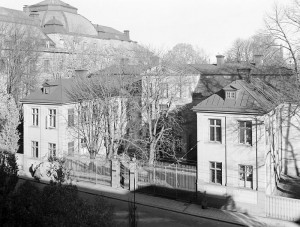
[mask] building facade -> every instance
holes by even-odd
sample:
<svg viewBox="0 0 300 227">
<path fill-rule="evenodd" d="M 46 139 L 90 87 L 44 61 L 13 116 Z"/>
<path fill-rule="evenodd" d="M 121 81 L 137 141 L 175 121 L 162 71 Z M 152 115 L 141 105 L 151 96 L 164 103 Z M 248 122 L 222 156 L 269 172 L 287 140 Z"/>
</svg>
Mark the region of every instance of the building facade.
<svg viewBox="0 0 300 227">
<path fill-rule="evenodd" d="M 297 109 L 295 105 L 285 103 L 283 95 L 274 88 L 266 84 L 261 80 L 253 78 L 241 80 L 236 80 L 198 104 L 193 108 L 197 115 L 197 140 L 198 190 L 206 193 L 218 206 L 227 206 L 229 198 L 234 209 L 239 209 L 258 214 L 265 210 L 265 194 L 271 195 L 275 191 L 277 182 L 284 170 L 293 176 L 298 167 L 299 157 L 299 143 L 298 136 L 300 132 L 297 128 Z M 293 131 L 293 136 L 289 135 L 289 131 Z M 288 140 L 291 146 L 285 145 Z M 293 108 L 293 115 L 289 108 Z M 289 151 L 292 146 L 293 152 Z M 293 159 L 290 158 L 293 153 Z"/>
</svg>

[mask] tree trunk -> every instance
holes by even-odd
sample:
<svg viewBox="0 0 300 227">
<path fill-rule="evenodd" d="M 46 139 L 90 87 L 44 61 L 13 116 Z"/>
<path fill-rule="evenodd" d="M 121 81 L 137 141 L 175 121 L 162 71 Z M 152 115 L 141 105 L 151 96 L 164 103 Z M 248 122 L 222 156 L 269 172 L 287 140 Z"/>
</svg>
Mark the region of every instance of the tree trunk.
<svg viewBox="0 0 300 227">
<path fill-rule="evenodd" d="M 154 164 L 155 156 L 155 145 L 153 141 L 150 145 L 149 156 L 149 165 L 153 165 Z"/>
</svg>

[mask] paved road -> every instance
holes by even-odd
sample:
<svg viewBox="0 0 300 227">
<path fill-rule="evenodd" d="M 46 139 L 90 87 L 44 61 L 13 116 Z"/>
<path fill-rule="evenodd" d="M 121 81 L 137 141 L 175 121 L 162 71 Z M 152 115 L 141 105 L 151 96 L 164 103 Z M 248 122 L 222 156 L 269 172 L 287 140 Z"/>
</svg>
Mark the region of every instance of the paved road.
<svg viewBox="0 0 300 227">
<path fill-rule="evenodd" d="M 167 210 L 162 209 L 138 204 L 137 206 L 138 222 L 138 227 L 190 227 L 197 226 L 210 227 L 220 226 L 224 227 L 231 226 L 238 226 L 236 225 L 230 224 L 213 220 L 198 217 Z M 106 198 L 110 203 L 114 205 L 117 224 L 117 226 L 123 227 L 128 226 L 128 202 L 117 199 L 110 198 Z M 89 201 L 94 201 L 95 194 L 91 193 L 88 193 L 80 191 L 79 196 Z M 34 182 L 38 187 L 42 188 L 46 184 Z M 20 178 L 19 183 L 25 182 L 24 180 Z"/>
</svg>

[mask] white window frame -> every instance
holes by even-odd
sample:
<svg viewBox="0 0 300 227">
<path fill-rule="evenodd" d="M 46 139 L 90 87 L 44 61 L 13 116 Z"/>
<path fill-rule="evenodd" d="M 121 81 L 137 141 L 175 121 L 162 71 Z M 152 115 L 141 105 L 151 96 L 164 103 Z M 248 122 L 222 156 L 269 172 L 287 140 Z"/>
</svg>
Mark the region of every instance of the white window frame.
<svg viewBox="0 0 300 227">
<path fill-rule="evenodd" d="M 236 99 L 236 91 L 226 91 L 226 98 L 229 99 Z"/>
<path fill-rule="evenodd" d="M 243 144 L 247 145 L 252 146 L 253 141 L 252 140 L 252 121 L 248 121 L 250 120 L 246 121 L 238 121 L 238 136 L 239 144 Z M 247 123 L 250 123 L 250 126 L 247 126 Z M 249 137 L 251 141 L 249 143 Z M 243 141 L 240 140 L 243 138 L 243 140 Z M 243 135 L 243 137 L 242 138 L 242 133 Z"/>
<path fill-rule="evenodd" d="M 48 109 L 48 115 L 47 124 L 48 128 L 56 128 L 57 122 L 56 123 L 57 118 L 56 120 L 57 116 L 57 109 Z"/>
<path fill-rule="evenodd" d="M 240 187 L 249 188 L 253 189 L 253 166 L 251 165 L 247 165 L 239 164 L 238 167 L 239 185 Z"/>
<path fill-rule="evenodd" d="M 222 162 L 210 161 L 209 164 L 210 180 L 211 183 L 213 183 L 222 185 Z M 218 174 L 221 178 L 221 182 L 218 182 Z M 214 174 L 214 178 L 212 178 L 212 174 Z M 221 165 L 221 167 L 218 167 L 218 165 Z"/>
<path fill-rule="evenodd" d="M 208 119 L 209 127 L 209 141 L 211 142 L 215 142 L 222 143 L 222 120 L 220 119 Z M 221 128 L 219 129 L 220 131 L 219 140 L 217 140 L 217 135 L 218 131 L 217 128 Z M 213 129 L 214 138 L 212 141 L 211 136 L 211 131 Z M 220 125 L 217 124 L 217 121 L 220 121 Z M 211 124 L 211 121 L 213 121 L 213 124 Z"/>
<path fill-rule="evenodd" d="M 39 126 L 39 109 L 37 108 L 32 108 L 32 125 L 35 126 Z"/>
<path fill-rule="evenodd" d="M 31 141 L 31 149 L 32 157 L 35 158 L 39 158 L 39 145 L 38 141 Z"/>
<path fill-rule="evenodd" d="M 48 143 L 48 153 L 49 157 L 56 157 L 57 155 L 57 148 L 56 143 Z"/>
</svg>

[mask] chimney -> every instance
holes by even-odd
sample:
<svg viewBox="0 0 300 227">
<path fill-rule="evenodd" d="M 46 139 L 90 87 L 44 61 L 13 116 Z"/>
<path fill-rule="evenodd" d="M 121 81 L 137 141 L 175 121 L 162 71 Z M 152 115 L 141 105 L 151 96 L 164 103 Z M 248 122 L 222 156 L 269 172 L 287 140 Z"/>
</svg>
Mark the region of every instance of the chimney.
<svg viewBox="0 0 300 227">
<path fill-rule="evenodd" d="M 251 72 L 251 68 L 238 68 L 237 71 L 238 71 L 239 79 L 246 80 L 244 81 L 250 82 Z"/>
<path fill-rule="evenodd" d="M 259 54 L 255 54 L 254 56 L 253 54 L 253 58 L 255 65 L 256 66 L 262 66 L 263 64 L 263 55 Z"/>
<path fill-rule="evenodd" d="M 24 5 L 23 8 L 23 12 L 27 14 L 28 16 L 30 12 L 29 9 L 28 5 Z"/>
<path fill-rule="evenodd" d="M 219 67 L 223 65 L 224 63 L 224 56 L 222 55 L 216 55 L 217 61 L 217 66 Z"/>
<path fill-rule="evenodd" d="M 129 30 L 124 30 L 124 35 L 129 39 L 130 39 L 129 32 Z"/>
</svg>

